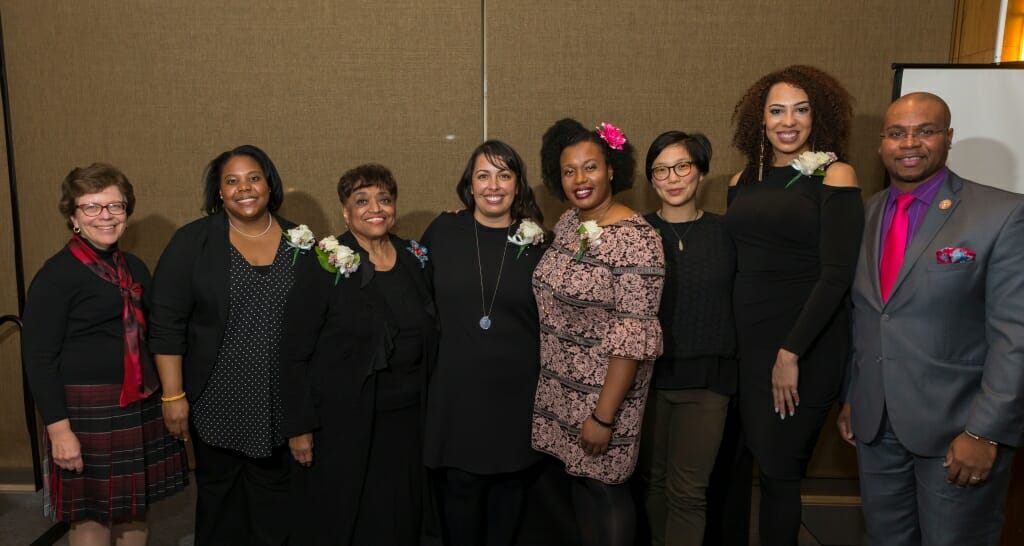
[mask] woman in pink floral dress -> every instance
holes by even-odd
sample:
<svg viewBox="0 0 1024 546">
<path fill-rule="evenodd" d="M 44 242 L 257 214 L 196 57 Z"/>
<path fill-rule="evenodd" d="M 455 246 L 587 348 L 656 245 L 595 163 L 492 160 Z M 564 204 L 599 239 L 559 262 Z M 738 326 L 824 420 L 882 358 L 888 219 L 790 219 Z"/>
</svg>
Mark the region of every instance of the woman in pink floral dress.
<svg viewBox="0 0 1024 546">
<path fill-rule="evenodd" d="M 544 183 L 554 194 L 574 207 L 563 214 L 554 229 L 555 239 L 536 268 L 533 283 L 540 317 L 541 339 L 541 369 L 534 407 L 532 441 L 534 448 L 560 459 L 572 480 L 573 503 L 584 545 L 632 544 L 635 525 L 635 510 L 626 481 L 632 473 L 637 460 L 640 430 L 652 369 L 652 362 L 662 352 L 662 337 L 657 315 L 664 275 L 664 258 L 659 236 L 639 214 L 613 199 L 613 194 L 630 187 L 635 167 L 632 147 L 617 128 L 606 123 L 593 132 L 574 120 L 557 121 L 544 135 L 541 154 Z"/>
</svg>

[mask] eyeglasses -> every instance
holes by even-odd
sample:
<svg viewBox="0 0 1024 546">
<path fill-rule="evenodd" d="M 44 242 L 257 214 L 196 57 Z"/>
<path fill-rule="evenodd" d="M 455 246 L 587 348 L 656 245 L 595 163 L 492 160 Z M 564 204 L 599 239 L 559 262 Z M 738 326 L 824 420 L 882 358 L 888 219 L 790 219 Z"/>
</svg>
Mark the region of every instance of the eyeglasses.
<svg viewBox="0 0 1024 546">
<path fill-rule="evenodd" d="M 947 132 L 948 128 L 930 128 L 921 129 L 914 131 L 901 128 L 892 128 L 885 131 L 879 136 L 892 141 L 902 141 L 909 137 L 915 140 L 922 140 L 929 139 Z"/>
<path fill-rule="evenodd" d="M 91 217 L 99 216 L 104 208 L 112 215 L 121 215 L 126 213 L 127 207 L 127 202 L 114 202 L 105 205 L 101 205 L 94 203 L 90 203 L 79 205 L 76 207 L 81 210 L 84 215 Z"/>
<path fill-rule="evenodd" d="M 666 166 L 659 166 L 652 168 L 651 175 L 654 180 L 661 181 L 668 179 L 670 171 L 674 171 L 677 176 L 684 177 L 688 175 L 692 170 L 693 163 L 689 161 L 684 161 L 670 167 Z"/>
</svg>

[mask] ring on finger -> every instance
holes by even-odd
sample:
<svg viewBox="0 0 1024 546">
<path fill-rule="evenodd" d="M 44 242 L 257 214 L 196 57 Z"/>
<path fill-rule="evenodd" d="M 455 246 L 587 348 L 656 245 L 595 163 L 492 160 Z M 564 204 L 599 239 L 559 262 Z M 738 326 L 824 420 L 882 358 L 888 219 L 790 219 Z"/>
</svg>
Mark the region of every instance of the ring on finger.
<svg viewBox="0 0 1024 546">
<path fill-rule="evenodd" d="M 980 481 L 982 477 L 978 476 L 971 476 L 970 479 L 970 481 Z"/>
</svg>

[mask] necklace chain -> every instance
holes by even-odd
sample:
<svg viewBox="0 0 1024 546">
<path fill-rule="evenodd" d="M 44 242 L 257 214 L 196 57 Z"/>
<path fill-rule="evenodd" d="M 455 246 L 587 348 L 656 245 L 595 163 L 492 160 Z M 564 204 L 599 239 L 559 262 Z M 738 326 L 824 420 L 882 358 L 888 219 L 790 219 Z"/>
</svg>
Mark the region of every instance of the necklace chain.
<svg viewBox="0 0 1024 546">
<path fill-rule="evenodd" d="M 490 304 L 489 307 L 486 302 L 481 257 L 477 222 L 475 218 L 471 218 L 474 228 L 474 235 L 476 246 L 476 253 L 480 286 L 482 315 L 479 321 L 480 328 L 487 331 L 491 326 L 492 322 L 490 318 L 496 299 L 497 292 L 499 287 L 508 245 L 508 235 L 511 231 L 511 225 L 508 227 L 502 252 L 502 256 Z"/>
<path fill-rule="evenodd" d="M 689 224 L 681 237 L 671 223 L 662 215 L 661 210 L 656 211 L 657 216 L 662 219 L 677 238 L 677 247 L 679 252 L 684 251 L 684 240 L 702 213 L 698 208 L 693 219 L 689 221 Z"/>
<path fill-rule="evenodd" d="M 252 238 L 259 238 L 268 233 L 271 228 L 273 224 L 273 220 L 272 215 L 268 214 L 268 225 L 263 231 L 256 235 L 251 235 L 244 232 L 240 229 L 231 221 L 230 217 L 227 218 L 229 224 L 234 230 L 240 234 L 245 237 Z"/>
</svg>

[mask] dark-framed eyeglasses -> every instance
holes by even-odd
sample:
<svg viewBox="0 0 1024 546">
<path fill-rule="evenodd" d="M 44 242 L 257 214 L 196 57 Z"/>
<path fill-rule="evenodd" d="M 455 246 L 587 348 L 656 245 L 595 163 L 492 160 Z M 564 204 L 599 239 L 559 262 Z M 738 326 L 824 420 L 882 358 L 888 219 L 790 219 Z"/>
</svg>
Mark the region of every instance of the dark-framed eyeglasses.
<svg viewBox="0 0 1024 546">
<path fill-rule="evenodd" d="M 651 171 L 651 175 L 654 180 L 661 181 L 668 179 L 670 171 L 675 172 L 676 175 L 680 177 L 684 177 L 690 174 L 692 170 L 693 164 L 691 161 L 684 161 L 671 166 L 660 166 L 654 167 Z"/>
<path fill-rule="evenodd" d="M 883 138 L 892 141 L 901 142 L 908 137 L 914 140 L 926 140 L 946 133 L 949 128 L 943 128 L 927 127 L 922 129 L 912 130 L 895 127 L 885 130 L 880 136 Z"/>
<path fill-rule="evenodd" d="M 127 209 L 127 202 L 113 202 L 105 205 L 93 203 L 89 203 L 78 205 L 77 208 L 81 210 L 84 215 L 91 217 L 99 216 L 105 208 L 111 215 L 122 215 L 126 213 Z"/>
</svg>

